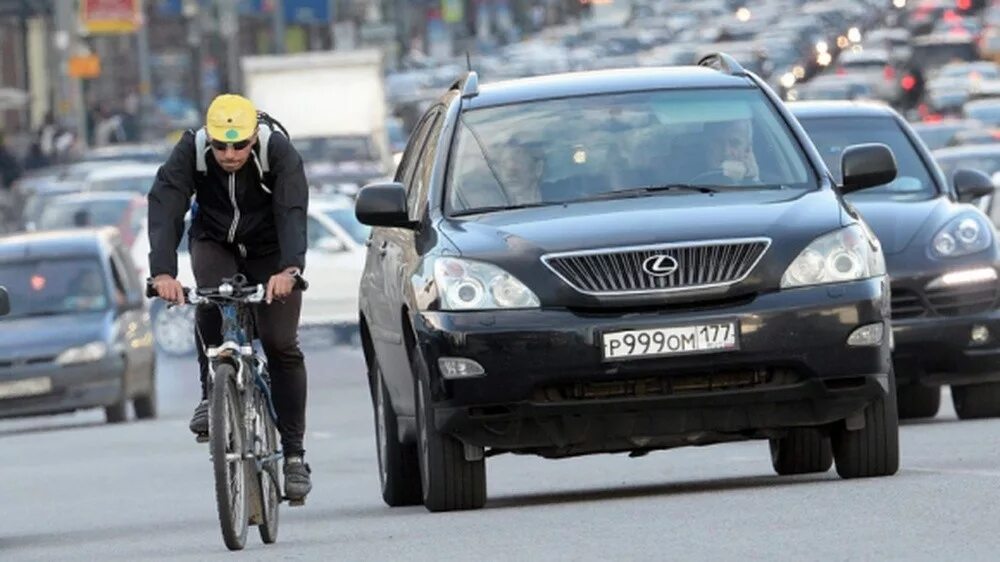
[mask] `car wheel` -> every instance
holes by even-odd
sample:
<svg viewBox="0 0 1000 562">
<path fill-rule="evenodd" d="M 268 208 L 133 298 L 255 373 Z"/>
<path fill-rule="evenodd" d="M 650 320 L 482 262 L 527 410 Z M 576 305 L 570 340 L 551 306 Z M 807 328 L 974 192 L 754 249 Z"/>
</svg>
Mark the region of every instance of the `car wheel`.
<svg viewBox="0 0 1000 562">
<path fill-rule="evenodd" d="M 423 360 L 418 358 L 412 361 L 421 368 L 413 370 L 416 377 L 415 388 L 419 444 L 418 451 L 424 505 L 430 511 L 434 512 L 482 508 L 486 500 L 486 483 L 485 460 L 467 461 L 464 454 L 464 445 L 454 437 L 441 433 L 434 427 L 433 412 L 430 406 L 430 393 L 423 365 Z"/>
<path fill-rule="evenodd" d="M 959 419 L 975 419 L 1000 417 L 1000 383 L 979 383 L 981 384 L 955 386 L 951 387 L 953 404 Z"/>
<path fill-rule="evenodd" d="M 133 402 L 133 405 L 137 419 L 143 420 L 146 419 L 155 419 L 157 416 L 157 400 L 155 367 L 151 367 L 149 375 L 150 383 L 150 390 L 148 394 L 136 397 Z"/>
<path fill-rule="evenodd" d="M 789 475 L 827 472 L 833 464 L 833 456 L 830 438 L 813 428 L 792 428 L 785 437 L 778 439 L 770 439 L 770 446 L 772 465 L 776 473 L 780 475 Z"/>
<path fill-rule="evenodd" d="M 875 477 L 895 474 L 898 470 L 899 460 L 898 419 L 897 411 L 895 377 L 890 374 L 888 382 L 889 390 L 887 395 L 878 397 L 864 409 L 864 427 L 857 430 L 848 430 L 842 421 L 836 428 L 831 437 L 837 473 L 843 478 Z"/>
<path fill-rule="evenodd" d="M 175 356 L 187 356 L 193 354 L 195 350 L 195 307 L 190 305 L 169 307 L 161 301 L 156 301 L 151 310 L 151 319 L 153 335 L 158 350 L 168 355 Z"/>
<path fill-rule="evenodd" d="M 380 482 L 383 500 L 391 507 L 417 505 L 422 502 L 420 469 L 416 443 L 400 443 L 397 416 L 391 403 L 382 372 L 377 360 L 373 358 L 372 363 L 374 390 L 374 411 Z"/>
<path fill-rule="evenodd" d="M 903 386 L 897 389 L 897 398 L 899 418 L 904 419 L 932 418 L 937 415 L 940 405 L 941 395 L 940 386 L 925 386 L 917 384 Z"/>
<path fill-rule="evenodd" d="M 105 407 L 105 415 L 107 423 L 111 424 L 124 423 L 127 419 L 127 403 L 125 399 L 113 404 Z"/>
</svg>

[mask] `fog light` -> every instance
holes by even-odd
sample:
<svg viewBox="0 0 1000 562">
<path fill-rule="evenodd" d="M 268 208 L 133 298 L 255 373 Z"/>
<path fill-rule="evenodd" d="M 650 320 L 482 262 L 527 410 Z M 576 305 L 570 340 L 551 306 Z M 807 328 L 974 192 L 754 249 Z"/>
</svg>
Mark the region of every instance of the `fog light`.
<svg viewBox="0 0 1000 562">
<path fill-rule="evenodd" d="M 956 271 L 947 273 L 931 281 L 927 286 L 928 289 L 940 289 L 958 286 L 969 285 L 994 282 L 998 279 L 998 275 L 995 269 L 991 267 L 980 268 Z"/>
<path fill-rule="evenodd" d="M 972 345 L 982 345 L 986 343 L 990 340 L 990 331 L 985 325 L 973 325 L 970 336 Z"/>
<path fill-rule="evenodd" d="M 878 346 L 882 344 L 884 332 L 884 323 L 876 323 L 860 327 L 853 331 L 849 337 L 847 342 L 849 346 Z"/>
<path fill-rule="evenodd" d="M 486 375 L 483 367 L 475 361 L 470 359 L 449 357 L 442 357 L 438 359 L 438 365 L 442 376 L 446 379 L 459 379 L 477 377 Z"/>
</svg>

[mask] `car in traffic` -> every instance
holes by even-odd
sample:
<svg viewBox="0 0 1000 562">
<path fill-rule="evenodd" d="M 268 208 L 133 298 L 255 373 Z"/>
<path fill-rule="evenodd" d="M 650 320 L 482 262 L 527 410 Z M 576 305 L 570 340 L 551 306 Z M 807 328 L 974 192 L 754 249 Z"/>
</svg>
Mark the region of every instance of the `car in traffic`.
<svg viewBox="0 0 1000 562">
<path fill-rule="evenodd" d="M 956 119 L 943 119 L 939 121 L 914 123 L 910 125 L 929 150 L 934 150 L 951 145 L 960 134 L 977 132 L 983 129 L 983 125 L 977 121 Z"/>
<path fill-rule="evenodd" d="M 382 498 L 389 506 L 422 503 L 431 511 L 479 508 L 486 502 L 485 458 L 506 452 L 560 458 L 599 453 L 645 454 L 659 449 L 751 439 L 769 439 L 772 464 L 778 474 L 825 472 L 834 464 L 844 478 L 892 475 L 898 468 L 898 428 L 889 336 L 889 284 L 878 239 L 839 194 L 886 183 L 896 177 L 891 152 L 883 146 L 860 146 L 845 151 L 843 186 L 835 186 L 818 153 L 774 92 L 730 57 L 716 53 L 695 66 L 575 73 L 479 85 L 475 72 L 464 77 L 436 102 L 415 129 L 393 183 L 364 186 L 354 207 L 359 220 L 373 227 L 361 282 L 360 315 L 362 342 L 373 403 Z"/>
<path fill-rule="evenodd" d="M 1000 171 L 1000 142 L 996 143 L 949 147 L 933 151 L 933 156 L 935 160 L 945 173 L 946 177 L 951 178 L 958 169 L 973 169 L 981 171 L 991 176 Z"/>
<path fill-rule="evenodd" d="M 131 247 L 135 241 L 143 220 L 146 214 L 147 202 L 145 198 L 134 192 L 96 192 L 69 194 L 51 198 L 46 204 L 32 230 L 57 230 L 84 227 L 111 226 L 117 228 L 126 247 Z"/>
<path fill-rule="evenodd" d="M 303 295 L 301 326 L 328 326 L 334 328 L 339 338 L 349 340 L 356 335 L 358 300 L 358 288 L 365 258 L 365 246 L 370 228 L 358 222 L 353 212 L 353 200 L 345 197 L 313 197 L 309 204 L 307 230 L 307 266 L 304 274 L 311 280 L 316 280 Z M 158 350 L 168 355 L 179 356 L 189 355 L 195 351 L 194 324 L 194 306 L 167 306 L 160 298 L 150 301 L 150 313 L 154 338 Z M 144 219 L 130 253 L 136 266 L 136 277 L 145 280 L 148 276 L 148 224 Z M 186 286 L 196 286 L 190 259 L 187 231 L 191 220 L 189 214 L 185 220 L 184 234 L 178 248 L 178 279 Z"/>
<path fill-rule="evenodd" d="M 0 316 L 3 316 L 9 313 L 10 309 L 9 299 L 9 295 L 4 286 L 0 286 Z"/>
<path fill-rule="evenodd" d="M 893 182 L 847 196 L 851 205 L 855 206 L 881 241 L 891 282 L 895 372 L 898 385 L 898 405 L 900 418 L 934 417 L 940 407 L 941 385 L 951 385 L 951 396 L 960 419 L 1000 416 L 1000 374 L 994 366 L 1000 355 L 1000 312 L 998 304 L 1000 249 L 990 220 L 971 203 L 993 192 L 992 180 L 981 171 L 957 170 L 950 183 L 910 126 L 898 113 L 886 105 L 836 102 L 788 104 L 835 176 L 840 177 L 840 159 L 846 147 L 862 143 L 878 143 L 891 147 L 899 170 Z"/>
<path fill-rule="evenodd" d="M 10 298 L 10 311 L 0 322 L 0 417 L 52 414 L 91 408 L 103 408 L 109 424 L 126 421 L 130 402 L 138 419 L 155 418 L 157 413 L 154 351 L 148 318 L 143 309 L 142 287 L 131 274 L 133 266 L 128 251 L 113 228 L 18 234 L 0 238 L 0 285 L 6 288 Z"/>
</svg>

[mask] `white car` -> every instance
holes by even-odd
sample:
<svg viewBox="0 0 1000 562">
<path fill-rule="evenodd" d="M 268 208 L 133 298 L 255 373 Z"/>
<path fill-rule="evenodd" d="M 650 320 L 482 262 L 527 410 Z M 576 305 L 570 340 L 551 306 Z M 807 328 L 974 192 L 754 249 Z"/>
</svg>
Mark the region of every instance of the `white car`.
<svg viewBox="0 0 1000 562">
<path fill-rule="evenodd" d="M 301 325 L 353 326 L 357 324 L 359 286 L 365 259 L 365 245 L 370 228 L 356 221 L 352 199 L 337 197 L 310 200 L 308 215 L 308 247 L 304 277 L 311 283 L 309 288 L 303 295 Z M 171 355 L 186 355 L 194 352 L 194 307 L 188 306 L 167 308 L 161 300 L 154 299 L 150 310 L 154 339 L 159 350 Z M 148 276 L 148 255 L 149 249 L 147 225 L 144 225 L 132 249 L 132 256 L 139 269 L 137 274 L 143 282 Z M 190 221 L 189 215 L 186 221 L 185 234 L 178 249 L 178 279 L 186 286 L 196 286 L 191 266 L 186 231 Z"/>
<path fill-rule="evenodd" d="M 82 191 L 129 191 L 138 193 L 145 196 L 151 188 L 160 165 L 153 163 L 129 162 L 127 163 L 114 163 L 94 170 L 87 174 Z"/>
</svg>

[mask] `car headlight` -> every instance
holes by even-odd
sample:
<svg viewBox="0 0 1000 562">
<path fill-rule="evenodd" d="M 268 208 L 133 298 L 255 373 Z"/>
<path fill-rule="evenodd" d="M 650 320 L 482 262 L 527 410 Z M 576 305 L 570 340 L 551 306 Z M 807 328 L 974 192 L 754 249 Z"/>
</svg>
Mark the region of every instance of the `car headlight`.
<svg viewBox="0 0 1000 562">
<path fill-rule="evenodd" d="M 843 282 L 864 279 L 886 274 L 884 258 L 877 240 L 866 228 L 859 224 L 854 224 L 818 238 L 808 245 L 788 267 L 781 280 L 781 288 L 787 288 Z"/>
<path fill-rule="evenodd" d="M 99 341 L 95 341 L 82 346 L 71 348 L 64 351 L 56 358 L 56 362 L 61 365 L 65 365 L 92 362 L 100 360 L 107 354 L 108 348 L 104 342 Z"/>
<path fill-rule="evenodd" d="M 935 257 L 944 258 L 963 256 L 985 250 L 992 244 L 992 228 L 983 218 L 975 214 L 969 213 L 955 218 L 947 223 L 933 238 L 931 251 Z"/>
<path fill-rule="evenodd" d="M 520 281 L 499 267 L 490 264 L 463 259 L 442 257 L 434 262 L 434 274 L 440 297 L 442 310 L 478 310 L 528 308 L 537 308 L 540 304 L 535 294 Z"/>
</svg>

